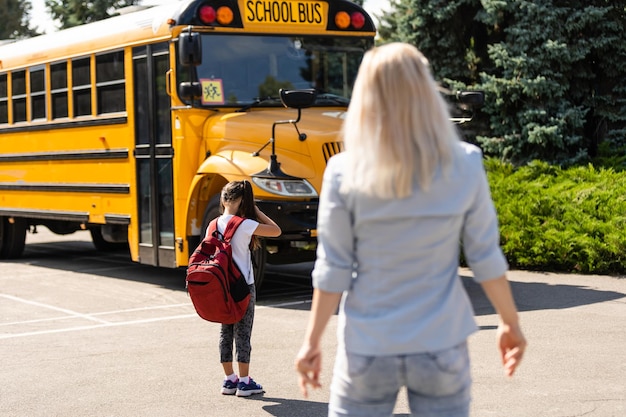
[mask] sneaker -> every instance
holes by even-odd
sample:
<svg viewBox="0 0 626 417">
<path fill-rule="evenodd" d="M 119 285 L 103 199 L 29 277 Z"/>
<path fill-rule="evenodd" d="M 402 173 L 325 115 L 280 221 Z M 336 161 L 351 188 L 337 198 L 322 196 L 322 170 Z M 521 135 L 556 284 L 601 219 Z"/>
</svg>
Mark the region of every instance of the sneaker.
<svg viewBox="0 0 626 417">
<path fill-rule="evenodd" d="M 235 382 L 228 380 L 230 379 L 225 379 L 222 386 L 221 393 L 224 395 L 232 395 L 236 393 L 238 385 L 239 380 L 233 381 Z"/>
<path fill-rule="evenodd" d="M 263 387 L 259 384 L 255 382 L 251 377 L 248 384 L 241 381 L 239 381 L 237 385 L 236 396 L 241 397 L 246 397 L 255 394 L 259 394 L 264 392 Z"/>
</svg>

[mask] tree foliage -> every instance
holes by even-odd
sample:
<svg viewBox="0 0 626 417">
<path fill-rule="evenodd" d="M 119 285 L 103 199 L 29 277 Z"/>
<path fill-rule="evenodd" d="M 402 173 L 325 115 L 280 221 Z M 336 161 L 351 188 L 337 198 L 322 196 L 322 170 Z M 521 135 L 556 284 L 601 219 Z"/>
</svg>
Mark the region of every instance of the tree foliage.
<svg viewBox="0 0 626 417">
<path fill-rule="evenodd" d="M 139 4 L 139 0 L 94 0 L 90 1 L 78 0 L 46 0 L 45 3 L 47 9 L 53 18 L 61 23 L 60 29 L 64 29 L 105 19 L 115 15 L 115 10 L 121 8 Z"/>
<path fill-rule="evenodd" d="M 626 234 L 622 233 L 626 225 L 626 172 L 586 165 L 564 168 L 538 161 L 517 168 L 492 158 L 488 158 L 485 162 L 495 206 L 498 212 L 502 248 L 510 264 L 513 268 L 599 274 L 623 274 L 626 270 Z"/>
<path fill-rule="evenodd" d="M 2 23 L 0 26 L 0 40 L 7 39 L 18 39 L 32 37 L 38 34 L 36 30 L 30 27 L 29 16 L 33 6 L 29 0 L 0 0 L 0 20 Z"/>
<path fill-rule="evenodd" d="M 564 165 L 583 162 L 600 154 L 602 149 L 614 154 L 623 153 L 626 148 L 626 59 L 626 2 L 605 0 L 449 0 L 396 0 L 379 21 L 380 34 L 384 41 L 402 41 L 414 44 L 429 58 L 434 72 L 442 83 L 453 88 L 474 88 L 486 91 L 486 103 L 473 128 L 478 131 L 474 139 L 486 153 L 517 163 L 524 163 L 536 159 Z"/>
</svg>

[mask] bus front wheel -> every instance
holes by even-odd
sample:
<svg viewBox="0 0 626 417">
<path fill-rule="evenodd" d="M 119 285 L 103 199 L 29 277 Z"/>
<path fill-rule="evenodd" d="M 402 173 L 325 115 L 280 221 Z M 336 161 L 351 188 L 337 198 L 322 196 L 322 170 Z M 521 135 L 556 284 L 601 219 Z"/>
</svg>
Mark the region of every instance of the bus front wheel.
<svg viewBox="0 0 626 417">
<path fill-rule="evenodd" d="M 0 259 L 15 259 L 21 257 L 25 247 L 26 233 L 28 226 L 26 219 L 20 218 L 14 218 L 10 219 L 6 217 L 0 217 Z"/>
<path fill-rule="evenodd" d="M 268 252 L 267 251 L 265 239 L 259 239 L 261 247 L 252 251 L 252 261 L 254 265 L 254 280 L 257 293 L 260 291 L 264 278 Z M 205 211 L 202 224 L 201 239 L 205 238 L 206 231 L 210 222 L 217 217 L 220 216 L 219 207 L 219 194 L 210 200 Z"/>
</svg>

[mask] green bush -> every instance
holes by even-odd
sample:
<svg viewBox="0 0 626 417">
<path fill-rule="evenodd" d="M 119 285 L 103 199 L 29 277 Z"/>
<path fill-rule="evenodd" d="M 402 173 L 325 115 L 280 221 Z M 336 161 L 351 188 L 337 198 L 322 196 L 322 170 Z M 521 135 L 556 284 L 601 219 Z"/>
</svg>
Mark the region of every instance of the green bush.
<svg viewBox="0 0 626 417">
<path fill-rule="evenodd" d="M 500 225 L 502 248 L 512 268 L 522 269 L 597 274 L 618 274 L 626 272 L 626 171 L 617 171 L 612 168 L 599 168 L 592 165 L 564 169 L 544 162 L 535 161 L 525 166 L 517 168 L 493 158 L 486 158 L 485 164 Z"/>
</svg>

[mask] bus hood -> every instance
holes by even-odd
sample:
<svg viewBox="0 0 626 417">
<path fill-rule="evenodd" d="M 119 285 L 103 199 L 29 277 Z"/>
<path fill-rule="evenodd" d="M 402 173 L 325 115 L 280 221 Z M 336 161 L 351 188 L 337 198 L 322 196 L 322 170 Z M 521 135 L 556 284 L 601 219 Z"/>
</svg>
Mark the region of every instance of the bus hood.
<svg viewBox="0 0 626 417">
<path fill-rule="evenodd" d="M 321 185 L 321 178 L 328 158 L 343 148 L 337 139 L 345 116 L 345 108 L 308 108 L 302 110 L 302 114 L 296 128 L 293 123 L 276 124 L 274 131 L 274 140 L 275 152 L 282 171 L 287 174 L 298 178 L 314 179 L 314 183 Z M 249 112 L 218 114 L 209 118 L 205 126 L 204 134 L 208 153 L 213 156 L 220 155 L 248 175 L 259 172 L 268 166 L 273 144 L 268 144 L 264 149 L 260 150 L 272 137 L 272 124 L 277 121 L 297 120 L 297 109 L 255 109 Z M 252 155 L 259 150 L 259 156 Z"/>
</svg>

